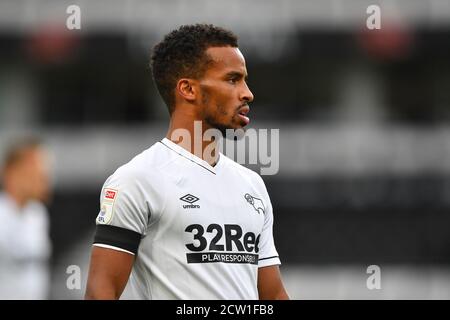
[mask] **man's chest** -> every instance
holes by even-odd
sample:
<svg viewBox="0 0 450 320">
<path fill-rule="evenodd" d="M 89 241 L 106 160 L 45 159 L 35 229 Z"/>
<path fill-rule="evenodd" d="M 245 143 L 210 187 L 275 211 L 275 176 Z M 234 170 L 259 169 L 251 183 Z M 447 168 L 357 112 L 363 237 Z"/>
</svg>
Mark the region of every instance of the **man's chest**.
<svg viewBox="0 0 450 320">
<path fill-rule="evenodd" d="M 180 186 L 172 186 L 171 192 L 167 195 L 166 204 L 163 210 L 158 226 L 167 242 L 181 247 L 187 253 L 187 257 L 194 262 L 199 262 L 203 259 L 229 259 L 235 263 L 234 259 L 242 259 L 243 263 L 257 256 L 260 236 L 263 229 L 265 219 L 266 201 L 262 199 L 262 195 L 258 194 L 251 185 L 239 184 L 195 183 L 199 181 L 187 181 Z M 221 254 L 227 254 L 227 256 L 217 256 Z"/>
</svg>

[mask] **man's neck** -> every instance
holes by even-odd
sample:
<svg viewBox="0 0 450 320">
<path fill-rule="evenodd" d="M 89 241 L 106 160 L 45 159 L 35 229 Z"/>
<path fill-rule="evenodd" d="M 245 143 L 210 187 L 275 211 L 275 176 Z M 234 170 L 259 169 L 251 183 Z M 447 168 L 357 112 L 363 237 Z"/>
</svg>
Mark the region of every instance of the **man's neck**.
<svg viewBox="0 0 450 320">
<path fill-rule="evenodd" d="M 176 114 L 175 110 L 171 117 L 171 118 L 166 138 L 172 141 L 199 158 L 205 161 L 212 166 L 213 166 L 217 163 L 219 155 L 217 141 L 211 141 L 204 138 L 204 134 L 206 130 L 210 129 L 203 121 L 192 116 L 188 116 L 185 114 Z"/>
</svg>

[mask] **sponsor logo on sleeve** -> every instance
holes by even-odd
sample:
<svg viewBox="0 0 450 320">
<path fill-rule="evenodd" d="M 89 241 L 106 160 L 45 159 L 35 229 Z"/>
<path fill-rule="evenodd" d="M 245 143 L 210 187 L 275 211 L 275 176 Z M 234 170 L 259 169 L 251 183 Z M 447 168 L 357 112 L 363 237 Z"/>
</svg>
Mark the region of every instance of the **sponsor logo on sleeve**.
<svg viewBox="0 0 450 320">
<path fill-rule="evenodd" d="M 105 198 L 107 199 L 114 200 L 117 192 L 114 190 L 106 189 L 105 192 Z"/>
<path fill-rule="evenodd" d="M 98 224 L 109 224 L 112 220 L 115 201 L 117 197 L 118 191 L 114 189 L 107 188 L 105 189 L 104 190 L 104 195 L 102 199 L 100 211 L 96 219 Z"/>
</svg>

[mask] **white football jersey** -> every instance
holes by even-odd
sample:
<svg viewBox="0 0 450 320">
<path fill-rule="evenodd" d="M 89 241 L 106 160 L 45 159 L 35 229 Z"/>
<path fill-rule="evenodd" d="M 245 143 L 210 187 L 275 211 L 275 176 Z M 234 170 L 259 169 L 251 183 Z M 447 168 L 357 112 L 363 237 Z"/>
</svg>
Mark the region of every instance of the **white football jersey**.
<svg viewBox="0 0 450 320">
<path fill-rule="evenodd" d="M 214 167 L 168 139 L 164 138 L 120 168 L 105 182 L 101 195 L 101 209 L 96 221 L 97 227 L 94 245 L 137 254 L 127 288 L 134 299 L 258 299 L 257 282 L 258 268 L 280 264 L 272 233 L 273 219 L 272 205 L 263 181 L 259 175 L 220 154 L 218 162 Z"/>
<path fill-rule="evenodd" d="M 24 208 L 19 208 L 14 200 L 7 193 L 0 193 L 0 300 L 7 299 L 27 299 L 39 300 L 48 298 L 50 281 L 49 259 L 51 254 L 51 242 L 49 236 L 49 220 L 47 212 L 44 206 L 37 202 L 29 202 Z"/>
</svg>

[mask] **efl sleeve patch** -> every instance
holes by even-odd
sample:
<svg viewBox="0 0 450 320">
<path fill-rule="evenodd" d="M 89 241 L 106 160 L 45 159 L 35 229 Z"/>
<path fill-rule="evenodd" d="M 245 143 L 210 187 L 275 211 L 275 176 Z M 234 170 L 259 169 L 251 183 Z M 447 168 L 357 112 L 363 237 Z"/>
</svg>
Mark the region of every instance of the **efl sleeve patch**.
<svg viewBox="0 0 450 320">
<path fill-rule="evenodd" d="M 109 224 L 111 221 L 113 216 L 114 210 L 114 205 L 118 195 L 118 190 L 109 188 L 105 188 L 104 190 L 104 194 L 102 198 L 100 212 L 97 217 L 97 223 L 100 224 Z"/>
</svg>

